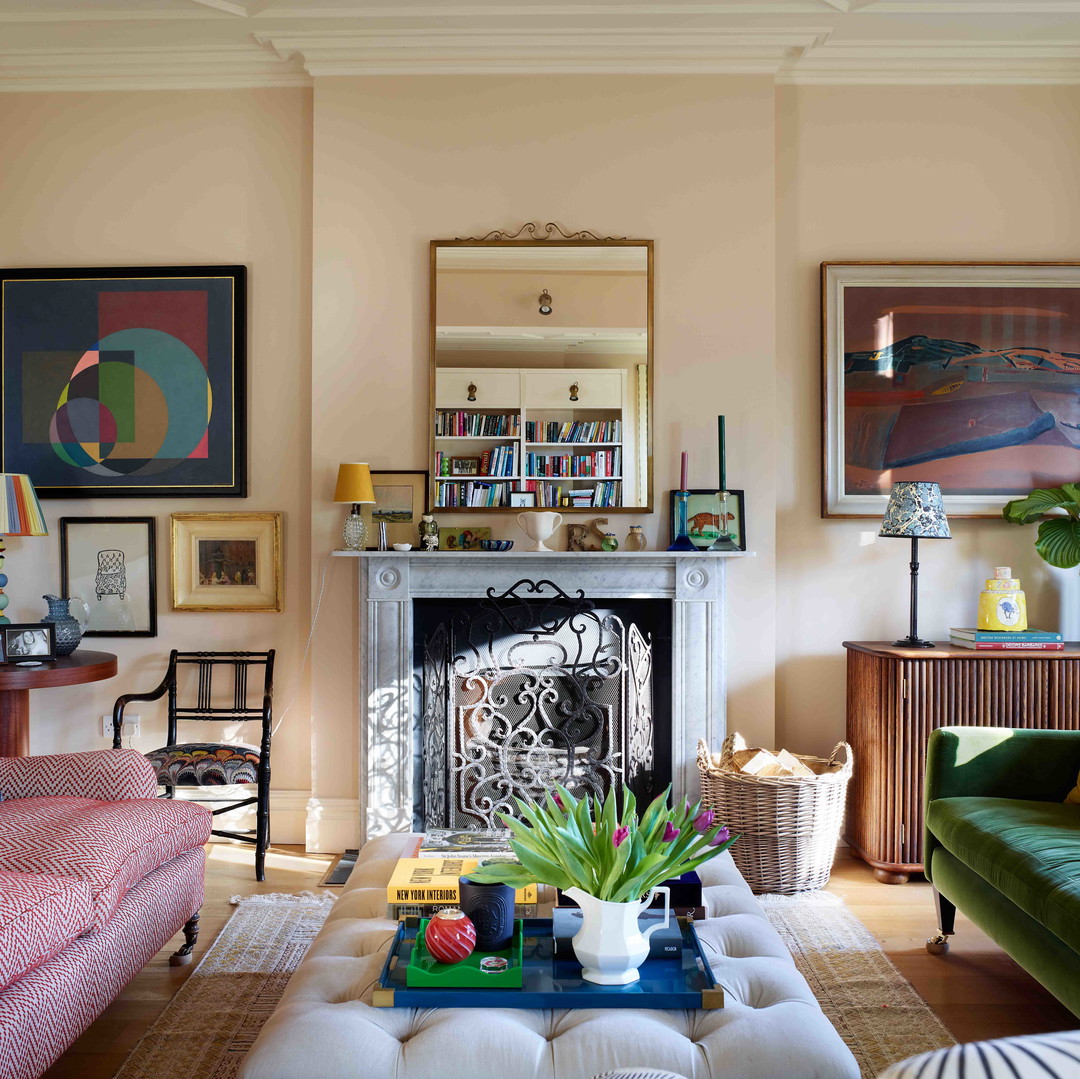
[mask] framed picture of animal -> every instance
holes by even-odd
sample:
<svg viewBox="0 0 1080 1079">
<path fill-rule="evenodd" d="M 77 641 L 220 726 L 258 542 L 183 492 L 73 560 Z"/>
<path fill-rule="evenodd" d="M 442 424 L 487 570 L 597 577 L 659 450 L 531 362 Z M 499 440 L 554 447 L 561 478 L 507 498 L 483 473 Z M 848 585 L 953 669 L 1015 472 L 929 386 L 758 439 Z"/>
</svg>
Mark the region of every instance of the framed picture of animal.
<svg viewBox="0 0 1080 1079">
<path fill-rule="evenodd" d="M 690 496 L 687 508 L 687 529 L 690 540 L 700 550 L 706 550 L 723 530 L 729 533 L 739 550 L 746 551 L 746 536 L 744 494 L 743 490 L 728 490 L 726 514 L 721 514 L 720 493 L 715 490 L 694 489 L 688 492 Z M 670 499 L 671 543 L 675 538 L 675 492 L 671 491 Z"/>
</svg>

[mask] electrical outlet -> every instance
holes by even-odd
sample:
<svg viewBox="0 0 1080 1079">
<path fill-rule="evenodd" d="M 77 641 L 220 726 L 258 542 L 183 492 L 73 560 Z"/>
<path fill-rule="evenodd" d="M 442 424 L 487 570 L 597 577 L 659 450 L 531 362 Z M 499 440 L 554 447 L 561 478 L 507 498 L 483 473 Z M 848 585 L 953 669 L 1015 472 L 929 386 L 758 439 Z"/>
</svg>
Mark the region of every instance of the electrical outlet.
<svg viewBox="0 0 1080 1079">
<path fill-rule="evenodd" d="M 139 737 L 141 715 L 129 714 L 124 717 L 122 736 L 126 738 Z M 113 734 L 113 723 L 111 714 L 101 716 L 102 726 L 102 736 L 112 739 Z"/>
</svg>

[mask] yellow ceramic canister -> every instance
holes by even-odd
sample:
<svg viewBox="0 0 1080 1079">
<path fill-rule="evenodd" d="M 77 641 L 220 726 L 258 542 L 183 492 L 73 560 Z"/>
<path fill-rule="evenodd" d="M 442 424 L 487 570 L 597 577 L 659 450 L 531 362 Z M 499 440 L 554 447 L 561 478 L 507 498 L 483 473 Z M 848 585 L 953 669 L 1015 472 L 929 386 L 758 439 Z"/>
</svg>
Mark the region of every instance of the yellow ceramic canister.
<svg viewBox="0 0 1080 1079">
<path fill-rule="evenodd" d="M 980 594 L 978 608 L 977 629 L 987 631 L 1023 631 L 1028 628 L 1025 592 L 1021 591 L 1019 579 L 1011 577 L 1011 567 L 996 567 L 993 578 L 986 580 L 986 587 Z"/>
</svg>

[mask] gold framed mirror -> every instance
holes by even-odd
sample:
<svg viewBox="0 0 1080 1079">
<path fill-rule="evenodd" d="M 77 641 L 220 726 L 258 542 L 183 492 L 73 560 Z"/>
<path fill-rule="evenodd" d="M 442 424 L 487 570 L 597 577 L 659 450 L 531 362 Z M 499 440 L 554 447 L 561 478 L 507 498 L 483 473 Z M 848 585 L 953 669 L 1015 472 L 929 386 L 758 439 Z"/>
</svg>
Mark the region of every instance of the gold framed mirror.
<svg viewBox="0 0 1080 1079">
<path fill-rule="evenodd" d="M 653 241 L 598 236 L 586 231 L 566 234 L 558 225 L 528 223 L 513 233 L 497 231 L 478 237 L 430 242 L 430 504 L 435 512 L 493 512 L 526 508 L 639 513 L 652 511 Z"/>
</svg>

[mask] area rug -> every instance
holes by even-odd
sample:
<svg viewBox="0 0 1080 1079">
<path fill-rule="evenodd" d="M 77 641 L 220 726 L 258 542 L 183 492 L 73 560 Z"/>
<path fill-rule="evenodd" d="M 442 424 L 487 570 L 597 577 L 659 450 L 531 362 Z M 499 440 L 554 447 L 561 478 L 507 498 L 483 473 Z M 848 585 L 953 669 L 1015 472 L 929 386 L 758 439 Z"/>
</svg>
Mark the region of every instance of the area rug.
<svg viewBox="0 0 1080 1079">
<path fill-rule="evenodd" d="M 758 896 L 770 921 L 783 940 L 821 1006 L 860 1064 L 864 1077 L 875 1077 L 891 1064 L 917 1054 L 955 1044 L 955 1039 L 880 947 L 876 939 L 848 909 L 840 897 L 826 892 L 813 892 L 790 896 L 768 895 Z"/>
<path fill-rule="evenodd" d="M 174 999 L 134 1049 L 114 1079 L 235 1079 L 244 1056 L 279 1000 L 289 979 L 329 912 L 334 896 L 306 893 L 298 896 L 265 895 L 239 900 L 238 909 Z M 876 1076 L 890 1064 L 914 1054 L 954 1043 L 952 1037 L 841 899 L 827 893 L 809 893 L 801 896 L 760 896 L 766 914 L 783 939 L 823 1009 L 851 1049 L 867 1079 Z"/>
</svg>

